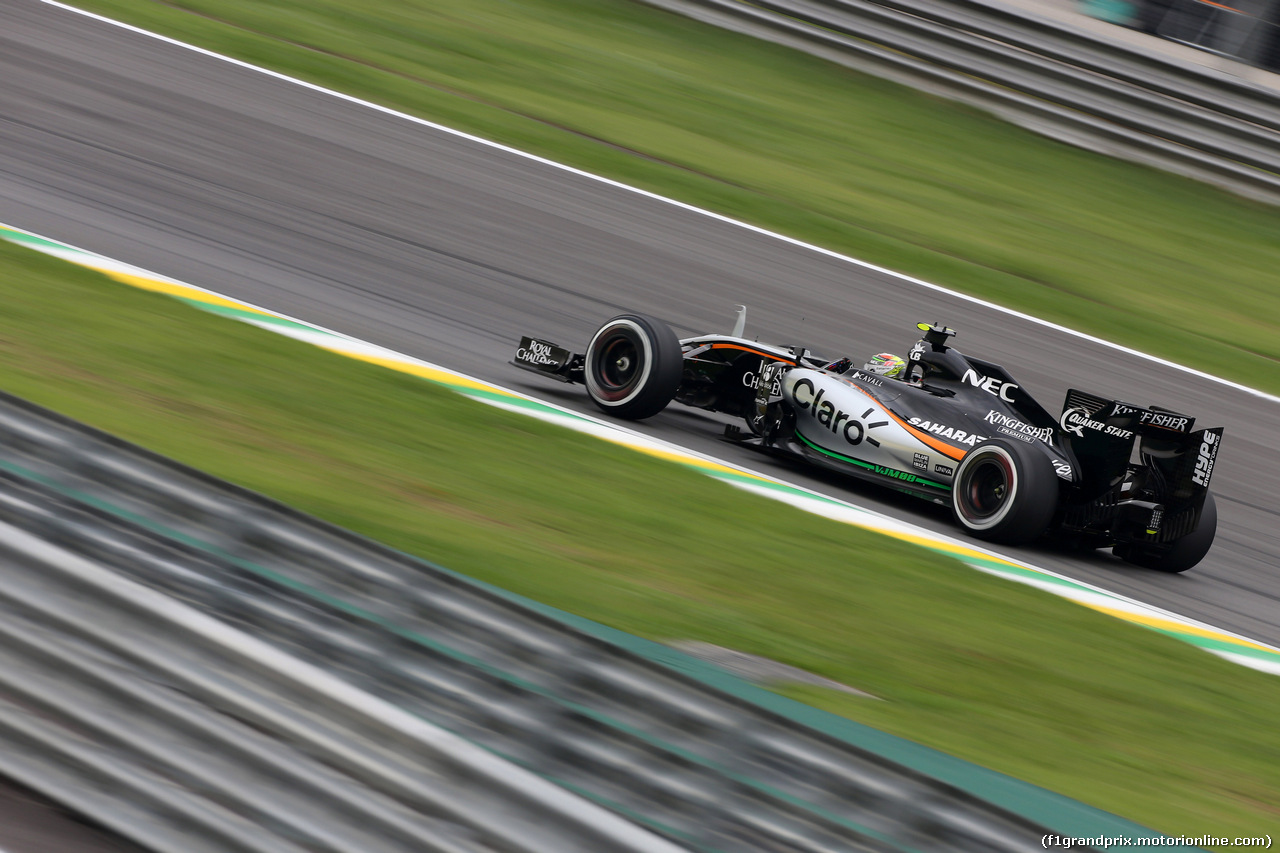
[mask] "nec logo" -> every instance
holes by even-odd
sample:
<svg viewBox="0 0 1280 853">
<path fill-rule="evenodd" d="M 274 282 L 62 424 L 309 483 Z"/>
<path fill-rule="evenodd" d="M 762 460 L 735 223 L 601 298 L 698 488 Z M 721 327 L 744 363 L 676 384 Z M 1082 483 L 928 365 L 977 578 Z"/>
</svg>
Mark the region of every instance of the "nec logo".
<svg viewBox="0 0 1280 853">
<path fill-rule="evenodd" d="M 972 369 L 967 369 L 961 380 L 994 395 L 1007 402 L 1014 402 L 1010 393 L 1020 387 L 1016 384 L 985 376 Z"/>
</svg>

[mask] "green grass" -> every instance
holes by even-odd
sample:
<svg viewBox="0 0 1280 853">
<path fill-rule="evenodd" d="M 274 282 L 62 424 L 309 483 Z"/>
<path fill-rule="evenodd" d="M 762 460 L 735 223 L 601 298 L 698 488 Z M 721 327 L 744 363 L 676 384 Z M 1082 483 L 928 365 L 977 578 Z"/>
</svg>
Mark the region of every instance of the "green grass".
<svg viewBox="0 0 1280 853">
<path fill-rule="evenodd" d="M 1280 209 L 1242 200 L 1204 185 L 1058 144 L 975 112 L 796 53 L 624 0 L 307 0 L 84 0 L 83 7 L 669 195 L 1160 355 L 1280 393 L 1280 341 L 1273 318 L 1280 313 Z"/>
<path fill-rule="evenodd" d="M 203 313 L 10 244 L 0 244 L 0 363 L 5 389 L 409 552 L 541 601 L 654 640 L 698 639 L 774 658 L 874 693 L 884 702 L 807 688 L 789 691 L 799 699 L 1052 789 L 1172 834 L 1258 834 L 1275 828 L 1280 784 L 1280 680 L 1226 663 L 1175 640 L 1125 624 L 1029 588 L 993 579 L 930 552 L 750 496 L 685 469 L 466 399 L 434 386 Z"/>
</svg>

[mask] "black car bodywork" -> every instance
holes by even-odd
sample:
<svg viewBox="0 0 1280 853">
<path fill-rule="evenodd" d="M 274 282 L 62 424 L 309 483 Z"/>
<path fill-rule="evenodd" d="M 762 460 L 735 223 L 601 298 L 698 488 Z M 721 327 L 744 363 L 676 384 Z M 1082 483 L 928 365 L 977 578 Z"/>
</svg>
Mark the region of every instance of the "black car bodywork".
<svg viewBox="0 0 1280 853">
<path fill-rule="evenodd" d="M 1208 487 L 1224 430 L 1194 428 L 1194 418 L 1154 406 L 1140 406 L 1072 389 L 1056 417 L 1045 409 L 999 364 L 965 355 L 949 343 L 955 332 L 939 325 L 918 324 L 923 335 L 908 353 L 906 377 L 895 380 L 817 358 L 803 348 L 762 344 L 742 337 L 743 312 L 733 333 L 678 339 L 665 323 L 640 314 L 619 315 L 601 326 L 582 354 L 530 337 L 523 338 L 512 364 L 569 382 L 581 382 L 600 409 L 627 419 L 650 417 L 673 401 L 742 418 L 746 428 L 730 427 L 728 436 L 765 452 L 786 455 L 952 506 L 958 524 L 976 536 L 998 542 L 1027 542 L 1048 531 L 1087 547 L 1109 547 L 1129 562 L 1166 571 L 1182 571 L 1196 564 L 1209 549 L 1216 527 L 1216 509 Z"/>
</svg>

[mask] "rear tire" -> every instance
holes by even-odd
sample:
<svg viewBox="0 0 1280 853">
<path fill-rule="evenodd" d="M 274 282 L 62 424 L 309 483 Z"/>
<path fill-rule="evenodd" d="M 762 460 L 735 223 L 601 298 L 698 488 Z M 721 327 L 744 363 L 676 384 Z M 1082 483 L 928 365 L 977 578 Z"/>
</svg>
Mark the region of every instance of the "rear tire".
<svg viewBox="0 0 1280 853">
<path fill-rule="evenodd" d="M 682 377 L 683 357 L 681 345 L 674 331 L 662 321 L 641 314 L 624 314 L 609 320 L 594 335 L 587 347 L 584 369 L 584 382 L 591 398 L 602 410 L 620 418 L 637 420 L 656 415 L 674 398 Z"/>
<path fill-rule="evenodd" d="M 1058 503 L 1058 478 L 1048 457 L 1024 443 L 992 438 L 976 446 L 965 455 L 956 471 L 952 495 L 953 514 L 959 524 L 975 537 L 991 541 L 1013 544 L 1029 542 L 1039 537 L 1051 522 Z"/>
<path fill-rule="evenodd" d="M 1129 563 L 1154 570 L 1170 573 L 1178 573 L 1188 570 L 1200 562 L 1209 550 L 1216 535 L 1217 520 L 1216 503 L 1211 492 L 1206 494 L 1199 524 L 1193 532 L 1175 541 L 1169 550 L 1157 552 L 1144 551 L 1132 545 L 1117 544 L 1113 549 L 1114 554 Z"/>
</svg>

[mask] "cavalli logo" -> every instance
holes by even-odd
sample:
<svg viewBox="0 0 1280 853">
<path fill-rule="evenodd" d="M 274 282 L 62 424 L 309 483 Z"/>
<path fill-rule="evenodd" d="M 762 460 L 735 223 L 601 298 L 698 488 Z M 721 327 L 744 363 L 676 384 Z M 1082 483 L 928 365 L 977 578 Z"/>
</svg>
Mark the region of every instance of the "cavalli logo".
<svg viewBox="0 0 1280 853">
<path fill-rule="evenodd" d="M 1036 428 L 1017 419 L 991 409 L 984 420 L 987 423 L 995 425 L 999 431 L 1025 441 L 1036 439 L 1046 443 L 1051 443 L 1053 431 L 1052 427 Z"/>
<path fill-rule="evenodd" d="M 525 363 L 547 365 L 557 365 L 561 362 L 553 353 L 554 346 L 550 344 L 531 339 L 527 339 L 526 343 L 517 350 L 516 359 Z"/>
<path fill-rule="evenodd" d="M 855 446 L 862 443 L 867 429 L 884 425 L 884 423 L 865 425 L 861 422 L 875 410 L 870 408 L 862 414 L 861 419 L 836 408 L 830 401 L 824 400 L 825 389 L 816 389 L 814 384 L 809 378 L 803 378 L 797 381 L 792 392 L 796 405 L 800 410 L 805 411 L 820 425 L 834 434 L 843 437 L 846 442 Z M 878 446 L 879 442 L 874 439 L 868 439 L 870 443 Z"/>
<path fill-rule="evenodd" d="M 1192 479 L 1193 482 L 1201 486 L 1207 486 L 1213 470 L 1219 443 L 1219 437 L 1216 433 L 1206 432 L 1199 450 L 1199 453 Z"/>
<path fill-rule="evenodd" d="M 1059 424 L 1064 431 L 1083 438 L 1083 432 L 1085 428 L 1127 440 L 1133 437 L 1132 431 L 1121 429 L 1090 418 L 1086 409 L 1082 407 L 1074 407 L 1064 411 L 1060 419 Z"/>
<path fill-rule="evenodd" d="M 882 387 L 884 383 L 882 380 L 874 376 L 858 371 L 854 371 L 851 376 L 851 378 L 874 386 Z"/>
<path fill-rule="evenodd" d="M 1007 402 L 1013 402 L 1011 392 L 1019 388 L 1018 384 L 985 376 L 973 369 L 969 369 L 961 376 L 963 381 L 994 395 Z"/>
<path fill-rule="evenodd" d="M 920 419 L 919 417 L 911 417 L 908 422 L 911 426 L 957 443 L 973 446 L 982 436 L 965 432 L 943 424 Z"/>
</svg>

